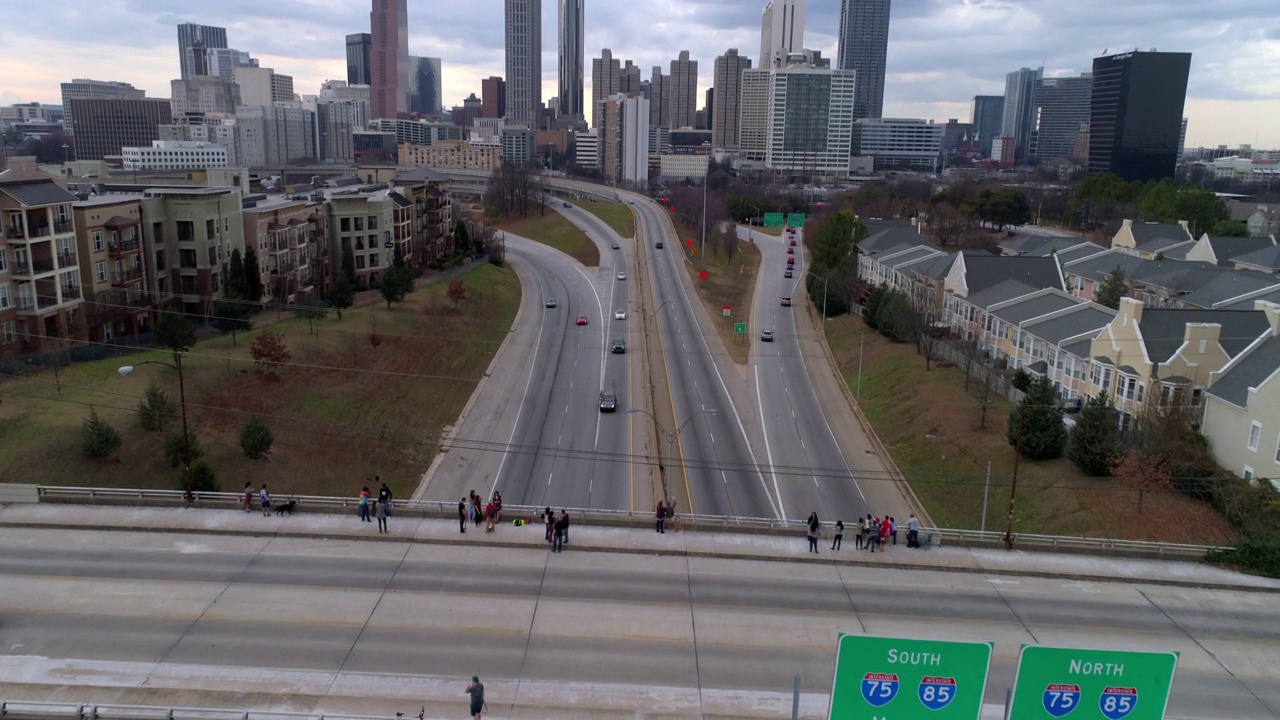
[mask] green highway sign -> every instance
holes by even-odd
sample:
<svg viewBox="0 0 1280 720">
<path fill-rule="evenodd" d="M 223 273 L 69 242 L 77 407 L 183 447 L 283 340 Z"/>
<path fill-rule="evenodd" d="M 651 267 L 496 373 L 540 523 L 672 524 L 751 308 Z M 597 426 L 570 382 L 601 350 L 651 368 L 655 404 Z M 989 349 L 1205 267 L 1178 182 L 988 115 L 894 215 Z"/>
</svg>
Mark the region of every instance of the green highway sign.
<svg viewBox="0 0 1280 720">
<path fill-rule="evenodd" d="M 784 218 L 784 214 L 779 212 L 766 212 L 763 216 L 763 221 L 764 227 L 774 228 L 783 226 Z"/>
<path fill-rule="evenodd" d="M 927 717 L 931 720 L 977 720 L 981 712 L 993 643 L 983 643 L 904 639 L 844 634 L 839 638 L 833 688 L 830 701 L 828 720 L 916 720 Z"/>
<path fill-rule="evenodd" d="M 737 334 L 745 334 L 747 330 L 746 322 L 737 322 L 734 326 L 734 332 Z"/>
<path fill-rule="evenodd" d="M 803 228 L 805 224 L 805 219 L 806 217 L 804 213 L 790 213 L 787 220 L 787 224 L 792 227 L 799 228 Z"/>
<path fill-rule="evenodd" d="M 1024 645 L 1021 650 L 1008 717 L 1012 720 L 1056 720 L 1062 718 L 1073 720 L 1163 720 L 1179 655 L 1175 652 L 1142 652 L 1078 649 Z"/>
</svg>

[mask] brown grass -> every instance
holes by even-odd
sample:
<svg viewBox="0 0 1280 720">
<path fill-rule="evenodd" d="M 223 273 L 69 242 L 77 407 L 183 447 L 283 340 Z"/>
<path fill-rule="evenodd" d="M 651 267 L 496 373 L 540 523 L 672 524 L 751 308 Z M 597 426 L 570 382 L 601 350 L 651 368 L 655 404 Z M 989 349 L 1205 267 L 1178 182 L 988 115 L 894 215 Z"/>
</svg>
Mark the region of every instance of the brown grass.
<svg viewBox="0 0 1280 720">
<path fill-rule="evenodd" d="M 986 427 L 980 427 L 980 405 L 966 389 L 963 369 L 937 366 L 929 372 L 912 345 L 891 343 L 866 327 L 860 318 L 846 315 L 827 322 L 827 337 L 840 369 L 851 389 L 858 388 L 859 334 L 864 338 L 861 404 L 866 416 L 934 520 L 942 527 L 977 528 L 981 525 L 982 496 L 987 461 L 993 467 L 986 529 L 1005 530 L 1011 485 L 1014 453 L 1005 436 L 1010 405 L 1001 398 L 988 409 Z M 1014 528 L 1016 532 L 1088 536 L 1204 544 L 1228 543 L 1237 536 L 1234 527 L 1217 510 L 1175 491 L 1142 491 L 1114 478 L 1089 478 L 1063 457 L 1049 462 L 1019 462 Z"/>
<path fill-rule="evenodd" d="M 761 261 L 759 250 L 754 244 L 736 240 L 737 251 L 730 257 L 714 249 L 708 239 L 706 258 L 700 255 L 701 245 L 698 238 L 700 231 L 683 225 L 673 216 L 682 251 L 693 261 L 681 263 L 689 273 L 698 294 L 710 314 L 728 353 L 735 363 L 745 364 L 748 358 L 753 328 L 749 328 L 746 335 L 740 336 L 734 333 L 734 323 L 747 321 Z M 723 317 L 723 309 L 726 305 L 732 308 L 730 318 Z M 700 275 L 704 270 L 708 274 L 704 280 Z"/>
<path fill-rule="evenodd" d="M 586 234 L 554 210 L 547 209 L 544 214 L 539 214 L 535 207 L 526 218 L 509 218 L 499 225 L 500 229 L 540 242 L 563 252 L 589 267 L 599 266 L 600 258 L 599 249 Z"/>
</svg>

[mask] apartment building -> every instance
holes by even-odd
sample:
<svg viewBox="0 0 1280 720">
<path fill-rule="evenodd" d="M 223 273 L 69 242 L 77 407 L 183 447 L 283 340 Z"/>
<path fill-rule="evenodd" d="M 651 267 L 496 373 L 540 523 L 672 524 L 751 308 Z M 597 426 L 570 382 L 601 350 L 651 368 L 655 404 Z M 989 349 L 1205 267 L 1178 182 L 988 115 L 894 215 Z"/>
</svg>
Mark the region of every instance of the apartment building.
<svg viewBox="0 0 1280 720">
<path fill-rule="evenodd" d="M 366 288 L 376 286 L 379 278 L 392 263 L 396 242 L 392 237 L 398 226 L 396 203 L 390 196 L 390 191 L 384 186 L 376 190 L 359 189 L 333 192 L 329 195 L 327 205 L 330 255 L 338 260 L 334 272 L 344 272 L 342 265 L 345 254 L 350 253 L 353 274 L 358 287 Z"/>
<path fill-rule="evenodd" d="M 319 200 L 295 200 L 285 196 L 256 196 L 245 199 L 242 216 L 243 234 L 246 244 L 255 247 L 265 294 L 261 301 L 276 304 L 290 304 L 305 298 L 317 298 L 327 290 L 331 271 L 328 243 L 327 213 Z"/>
<path fill-rule="evenodd" d="M 224 297 L 231 250 L 238 249 L 243 254 L 245 249 L 241 191 L 227 187 L 163 187 L 145 190 L 142 197 L 143 263 L 148 292 L 161 304 L 179 304 L 184 312 L 194 315 L 210 315 L 215 300 Z"/>
<path fill-rule="evenodd" d="M 434 145 L 400 144 L 397 151 L 399 167 L 414 167 L 425 166 L 441 170 L 463 170 L 490 173 L 501 167 L 501 148 L 497 146 L 478 146 L 462 141 L 442 141 Z"/>
<path fill-rule="evenodd" d="M 420 167 L 396 176 L 395 183 L 403 197 L 407 199 L 412 208 L 411 229 L 411 251 L 405 255 L 412 266 L 425 268 L 431 261 L 452 253 L 455 245 L 452 196 L 450 190 L 448 177 L 426 167 Z"/>
<path fill-rule="evenodd" d="M 1205 404 L 1203 430 L 1217 462 L 1250 483 L 1256 483 L 1265 478 L 1270 480 L 1274 488 L 1280 491 L 1280 306 L 1273 303 L 1257 303 L 1257 309 L 1265 314 L 1270 324 L 1270 331 L 1253 343 L 1219 370 L 1212 373 Z"/>
<path fill-rule="evenodd" d="M 149 330 L 155 322 L 155 298 L 148 290 L 142 233 L 142 195 L 138 193 L 111 193 L 76 202 L 73 206 L 76 230 L 76 240 L 81 259 L 80 276 L 84 294 L 89 338 L 94 341 L 108 342 L 115 338 L 137 334 Z"/>
<path fill-rule="evenodd" d="M 1112 240 L 1111 247 L 1148 260 L 1158 257 L 1181 259 L 1194 243 L 1187 220 L 1176 223 L 1136 222 L 1131 219 L 1124 219 L 1121 226 Z M 1171 254 L 1180 250 L 1182 254 L 1176 256 Z"/>
</svg>

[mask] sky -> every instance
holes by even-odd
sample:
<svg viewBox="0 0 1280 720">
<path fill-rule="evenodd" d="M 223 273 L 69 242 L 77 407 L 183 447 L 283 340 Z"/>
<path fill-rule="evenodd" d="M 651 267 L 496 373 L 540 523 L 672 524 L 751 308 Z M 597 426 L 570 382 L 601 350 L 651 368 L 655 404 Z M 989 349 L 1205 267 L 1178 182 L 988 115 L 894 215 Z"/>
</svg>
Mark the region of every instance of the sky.
<svg viewBox="0 0 1280 720">
<path fill-rule="evenodd" d="M 1019 68 L 1044 66 L 1046 77 L 1087 73 L 1095 56 L 1136 49 L 1193 52 L 1185 115 L 1189 118 L 1187 145 L 1280 148 L 1280 19 L 1275 0 L 892 0 L 884 116 L 969 120 L 972 96 L 1003 93 L 1005 73 Z M 229 46 L 252 53 L 265 66 L 295 77 L 295 92 L 315 95 L 324 79 L 345 79 L 345 34 L 369 31 L 368 0 L 221 0 L 201 3 L 170 0 L 44 0 L 38 3 L 5 2 L 6 22 L 0 25 L 0 105 L 22 102 L 60 103 L 59 83 L 78 77 L 129 82 L 157 97 L 169 97 L 169 81 L 178 76 L 176 24 L 190 22 L 227 27 Z M 586 0 L 586 97 L 590 98 L 590 61 L 603 47 L 639 66 L 646 80 L 655 64 L 665 68 L 684 49 L 699 63 L 699 100 L 711 81 L 714 58 L 730 47 L 758 62 L 761 0 Z M 502 0 L 409 0 L 410 54 L 442 58 L 444 105 L 448 108 L 479 89 L 481 78 L 504 74 Z M 840 0 L 808 0 L 804 45 L 835 57 Z M 543 0 L 543 99 L 556 95 L 557 0 Z"/>
</svg>

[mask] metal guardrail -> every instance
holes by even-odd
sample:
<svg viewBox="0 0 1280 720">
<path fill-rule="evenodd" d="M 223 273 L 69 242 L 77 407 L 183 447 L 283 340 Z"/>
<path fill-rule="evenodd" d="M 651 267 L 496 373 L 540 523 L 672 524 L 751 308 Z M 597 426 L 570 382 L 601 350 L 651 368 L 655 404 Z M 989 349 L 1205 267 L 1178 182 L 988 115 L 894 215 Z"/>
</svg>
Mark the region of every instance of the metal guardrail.
<svg viewBox="0 0 1280 720">
<path fill-rule="evenodd" d="M 1210 552 L 1227 547 L 1104 538 L 1014 533 L 1014 544 L 1018 549 L 1161 558 L 1200 559 Z M 184 492 L 179 490 L 102 488 L 58 486 L 37 486 L 40 502 L 173 507 L 184 505 Z M 681 513 L 678 518 L 682 527 L 694 530 L 767 534 L 792 533 L 805 526 L 804 519 L 751 518 Z M 653 512 L 649 510 L 635 512 L 616 510 L 553 506 L 553 510 L 568 510 L 576 523 L 624 526 L 647 527 L 653 522 Z M 944 528 L 921 527 L 921 534 L 933 533 L 935 545 L 945 544 L 966 547 L 1003 547 L 1003 532 Z M 277 504 L 296 498 L 301 510 L 335 514 L 355 511 L 359 501 L 354 497 L 278 495 L 273 498 Z M 412 500 L 394 500 L 394 510 L 400 516 L 455 518 L 457 511 L 456 502 Z M 194 492 L 190 504 L 215 508 L 238 508 L 243 500 L 242 493 L 222 492 Z M 509 518 L 522 517 L 536 524 L 545 507 L 504 505 L 502 513 Z M 905 525 L 899 525 L 899 533 L 905 537 Z M 846 533 L 852 534 L 853 528 L 846 526 Z"/>
<path fill-rule="evenodd" d="M 385 716 L 368 716 L 315 713 L 301 713 L 282 711 L 250 711 L 214 708 L 191 708 L 132 705 L 86 704 L 9 701 L 0 701 L 0 718 L 16 720 L 43 720 L 56 719 L 81 720 L 386 720 Z"/>
</svg>

